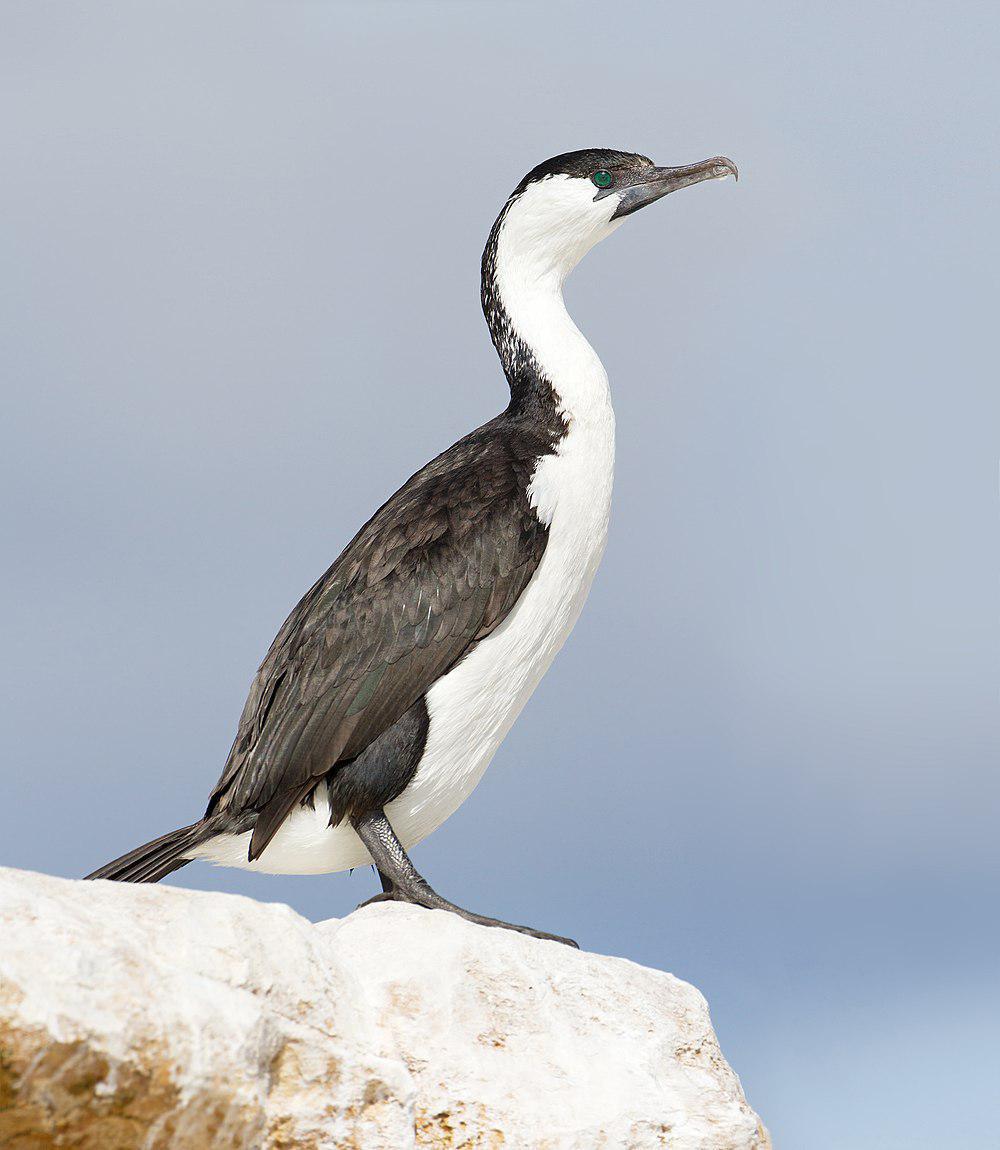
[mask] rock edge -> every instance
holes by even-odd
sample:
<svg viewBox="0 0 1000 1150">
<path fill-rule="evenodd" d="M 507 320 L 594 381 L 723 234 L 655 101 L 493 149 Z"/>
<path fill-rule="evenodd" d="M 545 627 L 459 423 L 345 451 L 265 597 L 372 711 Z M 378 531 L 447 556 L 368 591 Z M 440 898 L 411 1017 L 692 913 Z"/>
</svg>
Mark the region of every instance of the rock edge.
<svg viewBox="0 0 1000 1150">
<path fill-rule="evenodd" d="M 0 868 L 0 1148 L 78 1147 L 82 1150 L 230 1150 L 408 1150 L 412 1148 L 512 1148 L 529 1150 L 765 1150 L 771 1143 L 719 1048 L 704 999 L 696 989 L 664 972 L 465 922 L 452 915 L 393 904 L 378 904 L 341 919 L 313 925 L 286 906 L 176 888 L 80 882 Z"/>
</svg>

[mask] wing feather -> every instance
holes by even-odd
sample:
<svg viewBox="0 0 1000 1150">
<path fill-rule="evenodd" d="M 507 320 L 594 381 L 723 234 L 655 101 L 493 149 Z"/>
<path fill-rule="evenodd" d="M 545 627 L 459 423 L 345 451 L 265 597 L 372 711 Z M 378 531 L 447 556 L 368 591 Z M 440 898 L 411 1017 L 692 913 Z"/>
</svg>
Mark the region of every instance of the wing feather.
<svg viewBox="0 0 1000 1150">
<path fill-rule="evenodd" d="M 209 802 L 208 813 L 257 814 L 249 857 L 257 858 L 288 813 L 337 763 L 357 756 L 510 613 L 540 562 L 548 534 L 527 502 L 526 492 L 538 456 L 553 449 L 550 434 L 500 418 L 474 432 L 412 477 L 371 519 L 286 619 L 252 684 L 229 759 Z"/>
</svg>

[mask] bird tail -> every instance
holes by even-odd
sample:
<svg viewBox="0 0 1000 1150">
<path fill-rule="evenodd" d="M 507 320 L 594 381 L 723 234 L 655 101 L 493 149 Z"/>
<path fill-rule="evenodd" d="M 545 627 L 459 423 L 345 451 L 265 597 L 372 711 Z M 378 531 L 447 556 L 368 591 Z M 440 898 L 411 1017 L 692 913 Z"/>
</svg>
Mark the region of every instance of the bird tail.
<svg viewBox="0 0 1000 1150">
<path fill-rule="evenodd" d="M 205 839 L 207 828 L 204 820 L 189 826 L 180 828 L 136 848 L 87 875 L 85 879 L 101 879 L 128 882 L 155 882 L 192 861 L 182 856 L 186 852 Z"/>
</svg>

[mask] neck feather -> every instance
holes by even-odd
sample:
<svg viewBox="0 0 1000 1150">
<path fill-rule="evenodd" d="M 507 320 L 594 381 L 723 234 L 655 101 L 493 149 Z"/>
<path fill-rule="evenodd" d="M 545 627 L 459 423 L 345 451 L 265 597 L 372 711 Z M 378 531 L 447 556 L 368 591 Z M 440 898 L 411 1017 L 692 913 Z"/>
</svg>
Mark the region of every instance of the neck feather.
<svg viewBox="0 0 1000 1150">
<path fill-rule="evenodd" d="M 598 415 L 604 417 L 610 410 L 610 395 L 606 373 L 598 357 L 567 312 L 562 291 L 565 278 L 586 249 L 568 252 L 560 259 L 538 241 L 537 230 L 519 216 L 516 197 L 509 201 L 493 226 L 482 260 L 482 304 L 489 330 L 510 387 L 512 410 L 558 426 L 560 437 L 570 422 Z"/>
</svg>

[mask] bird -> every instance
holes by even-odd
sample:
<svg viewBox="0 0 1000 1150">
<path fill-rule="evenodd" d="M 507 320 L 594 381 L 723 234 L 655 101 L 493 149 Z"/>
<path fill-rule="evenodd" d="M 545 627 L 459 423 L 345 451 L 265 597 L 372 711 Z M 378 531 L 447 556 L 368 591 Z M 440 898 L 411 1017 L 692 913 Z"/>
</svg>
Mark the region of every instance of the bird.
<svg viewBox="0 0 1000 1150">
<path fill-rule="evenodd" d="M 565 308 L 562 285 L 585 254 L 637 211 L 686 186 L 739 174 L 725 155 L 682 166 L 658 166 L 645 155 L 602 148 L 564 152 L 537 165 L 515 186 L 492 226 L 481 260 L 481 306 L 511 394 L 507 408 L 422 467 L 381 506 L 294 608 L 256 671 L 227 761 L 201 819 L 132 850 L 86 878 L 153 883 L 194 860 L 277 874 L 322 874 L 374 864 L 383 890 L 367 902 L 396 901 L 451 912 L 472 922 L 576 946 L 574 940 L 469 911 L 443 898 L 417 870 L 407 852 L 454 813 L 476 786 L 504 738 L 580 615 L 606 545 L 615 457 L 615 423 L 607 372 Z"/>
</svg>

